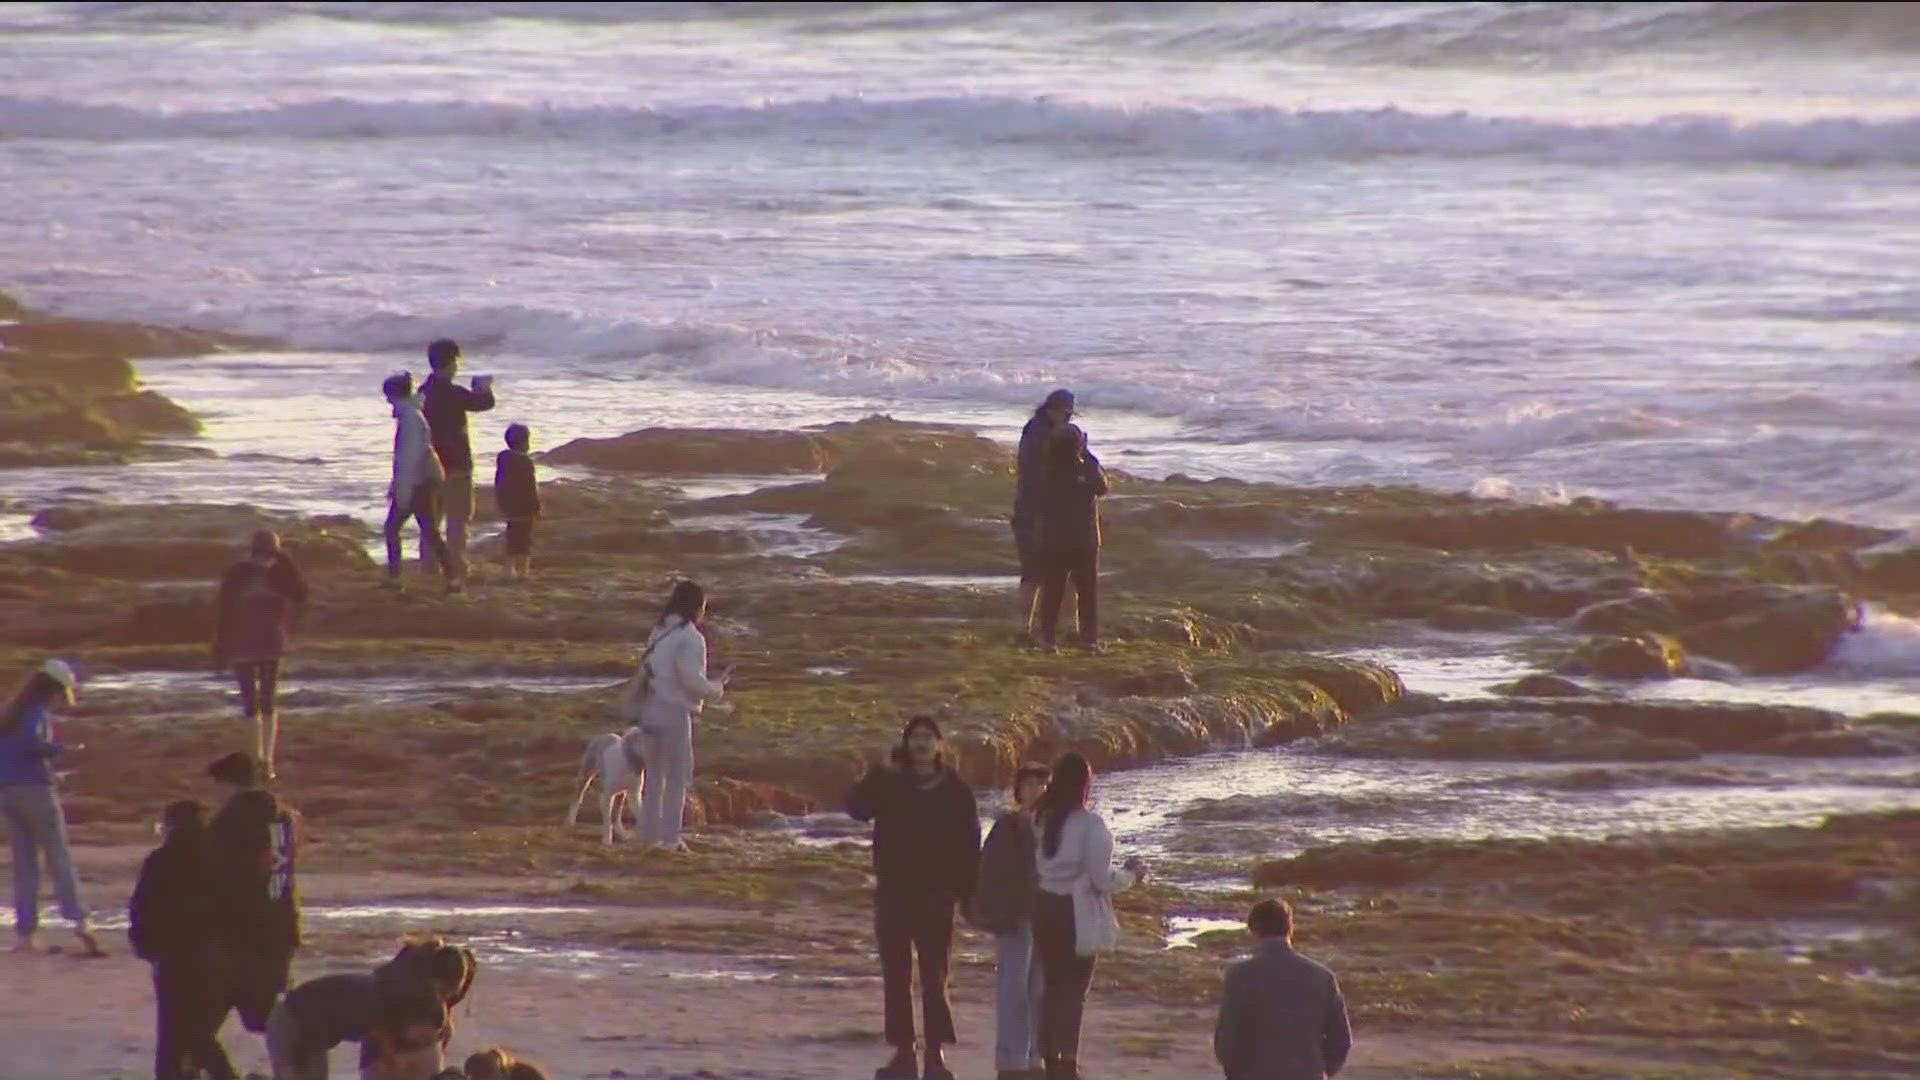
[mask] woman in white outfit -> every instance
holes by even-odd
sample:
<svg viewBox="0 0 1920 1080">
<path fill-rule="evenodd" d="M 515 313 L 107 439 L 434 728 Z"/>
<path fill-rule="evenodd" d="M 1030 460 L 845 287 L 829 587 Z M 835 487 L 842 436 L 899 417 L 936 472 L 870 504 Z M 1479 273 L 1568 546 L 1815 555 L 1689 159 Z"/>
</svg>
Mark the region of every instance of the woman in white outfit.
<svg viewBox="0 0 1920 1080">
<path fill-rule="evenodd" d="M 681 831 L 685 802 L 694 767 L 692 736 L 693 717 L 709 702 L 723 697 L 731 670 L 714 679 L 707 678 L 708 646 L 700 626 L 707 610 L 703 588 L 690 581 L 679 581 L 651 633 L 641 664 L 644 686 L 639 709 L 644 765 L 638 835 L 642 843 L 669 848 L 682 848 Z"/>
<path fill-rule="evenodd" d="M 1079 1080 L 1077 1059 L 1084 1008 L 1098 952 L 1112 948 L 1112 894 L 1128 888 L 1144 878 L 1146 870 L 1139 858 L 1129 858 L 1122 868 L 1113 867 L 1113 836 L 1102 818 L 1087 808 L 1093 772 L 1083 755 L 1071 751 L 1061 756 L 1053 767 L 1048 786 L 1034 806 L 1039 840 L 1036 855 L 1039 880 L 1032 921 L 1034 945 L 1043 972 L 1038 1041 L 1047 1080 Z M 1078 926 L 1083 913 L 1099 912 L 1107 927 Z"/>
</svg>

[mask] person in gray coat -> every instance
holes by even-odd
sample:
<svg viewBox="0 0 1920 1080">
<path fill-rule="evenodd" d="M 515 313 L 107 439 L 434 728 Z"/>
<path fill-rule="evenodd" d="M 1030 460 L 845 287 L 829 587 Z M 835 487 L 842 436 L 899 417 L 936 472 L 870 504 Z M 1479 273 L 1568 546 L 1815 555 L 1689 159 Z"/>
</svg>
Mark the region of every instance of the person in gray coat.
<svg viewBox="0 0 1920 1080">
<path fill-rule="evenodd" d="M 1292 909 L 1281 899 L 1266 899 L 1252 907 L 1247 924 L 1260 945 L 1257 954 L 1229 968 L 1214 1040 L 1215 1054 L 1228 1080 L 1323 1080 L 1336 1074 L 1346 1061 L 1351 1045 L 1351 1032 L 1344 1000 L 1335 977 L 1328 968 L 1295 952 L 1292 945 Z"/>
</svg>

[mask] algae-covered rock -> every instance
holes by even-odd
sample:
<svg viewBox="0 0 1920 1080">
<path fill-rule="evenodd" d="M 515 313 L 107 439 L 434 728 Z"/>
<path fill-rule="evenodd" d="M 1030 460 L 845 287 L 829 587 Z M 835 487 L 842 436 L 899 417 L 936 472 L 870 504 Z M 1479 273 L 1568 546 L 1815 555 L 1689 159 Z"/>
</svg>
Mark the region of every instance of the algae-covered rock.
<svg viewBox="0 0 1920 1080">
<path fill-rule="evenodd" d="M 1667 635 L 1649 632 L 1594 637 L 1584 643 L 1559 666 L 1560 673 L 1611 679 L 1640 680 L 1672 678 L 1685 673 L 1687 668 L 1685 653 L 1680 643 Z"/>
<path fill-rule="evenodd" d="M 1651 737 L 1620 727 L 1542 711 L 1458 711 L 1408 718 L 1387 719 L 1347 727 L 1314 742 L 1315 750 L 1337 756 L 1386 759 L 1587 762 L 1619 761 L 1636 762 L 1693 760 L 1701 755 L 1700 747 L 1679 739 Z"/>
<path fill-rule="evenodd" d="M 0 545 L 0 561 L 11 559 L 86 575 L 114 578 L 203 578 L 211 581 L 242 554 L 253 532 L 267 528 L 281 533 L 286 551 L 305 569 L 369 569 L 373 564 L 366 551 L 367 529 L 346 519 L 308 519 L 293 515 L 275 515 L 245 505 L 173 504 L 120 505 L 110 504 L 76 504 L 46 508 L 32 518 L 43 538 Z"/>
<path fill-rule="evenodd" d="M 1419 546 L 1454 549 L 1521 550 L 1559 546 L 1614 552 L 1632 551 L 1681 558 L 1699 558 L 1733 554 L 1755 546 L 1755 521 L 1746 515 L 1628 508 L 1588 499 L 1561 506 L 1526 506 L 1486 501 L 1375 513 L 1356 513 L 1330 524 L 1331 535 L 1391 541 Z"/>
<path fill-rule="evenodd" d="M 1545 698 L 1582 697 L 1591 693 L 1586 688 L 1566 678 L 1544 673 L 1533 673 L 1509 682 L 1492 687 L 1492 692 L 1511 697 L 1538 697 Z"/>
<path fill-rule="evenodd" d="M 1833 589 L 1777 587 L 1747 595 L 1736 613 L 1688 627 L 1682 635 L 1687 647 L 1697 653 L 1733 663 L 1752 674 L 1782 674 L 1806 670 L 1823 664 L 1844 635 L 1860 627 L 1862 615 L 1859 602 Z"/>
<path fill-rule="evenodd" d="M 806 432 L 721 429 L 650 428 L 608 438 L 576 438 L 541 455 L 546 462 L 656 475 L 764 475 L 824 472 L 827 464 L 825 445 L 817 436 Z"/>
<path fill-rule="evenodd" d="M 1374 662 L 1342 657 L 1290 656 L 1270 666 L 1268 672 L 1275 677 L 1304 681 L 1320 687 L 1351 717 L 1363 717 L 1378 712 L 1398 700 L 1405 692 L 1405 687 L 1398 674 L 1388 667 Z"/>
</svg>

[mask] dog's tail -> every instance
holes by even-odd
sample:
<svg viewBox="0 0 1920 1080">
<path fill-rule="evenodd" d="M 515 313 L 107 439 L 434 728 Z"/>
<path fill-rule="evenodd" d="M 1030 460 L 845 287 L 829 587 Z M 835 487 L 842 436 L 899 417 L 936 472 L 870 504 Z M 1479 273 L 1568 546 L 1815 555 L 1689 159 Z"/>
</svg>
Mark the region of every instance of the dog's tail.
<svg viewBox="0 0 1920 1080">
<path fill-rule="evenodd" d="M 606 741 L 610 736 L 604 733 L 591 739 L 583 752 L 576 775 L 576 783 L 584 783 L 597 772 Z"/>
</svg>

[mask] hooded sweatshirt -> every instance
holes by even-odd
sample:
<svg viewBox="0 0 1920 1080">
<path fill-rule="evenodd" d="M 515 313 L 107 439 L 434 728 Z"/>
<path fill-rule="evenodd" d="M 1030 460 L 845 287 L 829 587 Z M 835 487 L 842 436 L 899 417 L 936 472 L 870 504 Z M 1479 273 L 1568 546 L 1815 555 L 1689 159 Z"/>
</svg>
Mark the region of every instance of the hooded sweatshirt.
<svg viewBox="0 0 1920 1080">
<path fill-rule="evenodd" d="M 885 895 L 939 895 L 957 900 L 973 896 L 980 852 L 980 826 L 974 792 L 952 769 L 944 766 L 931 778 L 922 778 L 906 767 L 875 766 L 847 795 L 846 812 L 857 821 L 873 821 L 872 859 L 879 892 Z"/>
<path fill-rule="evenodd" d="M 511 449 L 500 451 L 496 459 L 495 488 L 496 503 L 502 517 L 508 519 L 532 518 L 541 514 L 541 505 L 534 462 L 528 453 Z"/>
<path fill-rule="evenodd" d="M 205 959 L 218 943 L 216 915 L 206 892 L 211 866 L 205 833 L 174 831 L 144 862 L 129 905 L 129 941 L 139 957 L 150 962 Z"/>
<path fill-rule="evenodd" d="M 287 649 L 290 617 L 294 605 L 308 600 L 308 588 L 295 563 L 283 553 L 266 566 L 250 558 L 230 566 L 221 580 L 214 652 L 223 661 L 241 663 L 280 659 Z"/>
<path fill-rule="evenodd" d="M 299 907 L 294 872 L 298 846 L 296 813 L 263 788 L 249 788 L 233 796 L 216 814 L 207 828 L 212 867 L 208 899 L 219 915 L 222 937 L 237 950 L 293 951 L 300 943 Z"/>
<path fill-rule="evenodd" d="M 51 762 L 64 748 L 53 740 L 49 706 L 45 701 L 34 701 L 27 704 L 18 723 L 0 733 L 0 786 L 31 784 L 50 786 L 52 782 Z"/>
<path fill-rule="evenodd" d="M 434 450 L 428 422 L 422 411 L 423 395 L 417 394 L 410 398 L 393 403 L 392 413 L 396 421 L 392 476 L 392 499 L 398 506 L 411 506 L 416 490 L 423 484 L 437 485 L 445 480 L 445 472 Z"/>
<path fill-rule="evenodd" d="M 722 685 L 707 678 L 708 650 L 706 639 L 698 627 L 689 625 L 680 615 L 670 615 L 650 633 L 648 647 L 651 651 L 645 660 L 648 671 L 648 693 L 652 699 L 684 707 L 695 713 L 700 712 L 706 702 L 720 699 L 725 692 Z"/>
</svg>

